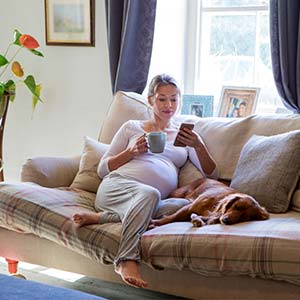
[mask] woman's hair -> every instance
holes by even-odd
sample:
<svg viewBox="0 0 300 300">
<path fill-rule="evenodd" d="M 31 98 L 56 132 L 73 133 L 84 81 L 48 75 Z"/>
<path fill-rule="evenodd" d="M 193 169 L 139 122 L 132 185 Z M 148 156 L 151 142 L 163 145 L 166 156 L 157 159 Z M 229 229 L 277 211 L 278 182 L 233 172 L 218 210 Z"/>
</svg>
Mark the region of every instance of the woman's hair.
<svg viewBox="0 0 300 300">
<path fill-rule="evenodd" d="M 154 96 L 159 86 L 170 85 L 172 85 L 176 87 L 180 96 L 181 96 L 181 92 L 178 84 L 176 80 L 171 76 L 167 74 L 161 74 L 157 75 L 151 80 L 148 91 L 148 97 L 150 97 Z"/>
</svg>

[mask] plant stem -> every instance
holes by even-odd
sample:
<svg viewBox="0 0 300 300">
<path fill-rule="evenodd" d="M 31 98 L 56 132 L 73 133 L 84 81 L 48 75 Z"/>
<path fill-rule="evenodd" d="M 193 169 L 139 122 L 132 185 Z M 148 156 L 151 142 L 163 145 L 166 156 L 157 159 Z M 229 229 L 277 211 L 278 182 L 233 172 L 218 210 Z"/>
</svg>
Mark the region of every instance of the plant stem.
<svg viewBox="0 0 300 300">
<path fill-rule="evenodd" d="M 10 64 L 17 55 L 23 48 L 23 46 L 19 46 L 21 47 L 15 52 L 14 56 L 10 59 L 8 63 L 4 68 L 0 74 L 0 79 L 1 77 L 5 72 Z M 7 48 L 6 55 L 8 50 Z M 8 49 L 10 47 L 9 45 Z"/>
<path fill-rule="evenodd" d="M 9 50 L 9 49 L 13 43 L 9 44 L 4 54 L 4 56 L 6 56 Z"/>
</svg>

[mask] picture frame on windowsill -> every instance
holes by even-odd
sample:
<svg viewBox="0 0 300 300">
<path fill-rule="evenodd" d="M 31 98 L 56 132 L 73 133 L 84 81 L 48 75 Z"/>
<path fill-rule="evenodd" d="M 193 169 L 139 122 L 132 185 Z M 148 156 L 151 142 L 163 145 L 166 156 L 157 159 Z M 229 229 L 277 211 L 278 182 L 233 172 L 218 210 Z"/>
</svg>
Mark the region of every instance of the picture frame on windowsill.
<svg viewBox="0 0 300 300">
<path fill-rule="evenodd" d="M 45 18 L 46 40 L 46 45 L 69 46 L 95 46 L 95 0 L 45 0 Z"/>
<path fill-rule="evenodd" d="M 218 112 L 218 116 L 221 117 L 236 118 L 247 117 L 255 112 L 256 106 L 260 91 L 260 88 L 256 87 L 245 87 L 227 86 L 223 86 L 221 94 Z"/>
<path fill-rule="evenodd" d="M 182 101 L 181 114 L 192 115 L 194 115 L 200 117 L 212 117 L 213 115 L 213 105 L 214 97 L 211 95 L 201 95 L 185 94 L 183 95 L 182 96 Z"/>
</svg>

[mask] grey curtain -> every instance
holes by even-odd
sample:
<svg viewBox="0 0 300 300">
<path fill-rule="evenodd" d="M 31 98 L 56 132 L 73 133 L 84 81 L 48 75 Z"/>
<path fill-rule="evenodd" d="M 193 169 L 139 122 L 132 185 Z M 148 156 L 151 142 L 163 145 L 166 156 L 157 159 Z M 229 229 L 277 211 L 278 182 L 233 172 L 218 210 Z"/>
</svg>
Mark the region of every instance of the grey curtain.
<svg viewBox="0 0 300 300">
<path fill-rule="evenodd" d="M 156 8 L 156 0 L 106 0 L 106 14 L 109 52 L 110 68 L 113 94 L 119 90 L 128 91 L 133 91 L 141 94 L 146 86 L 151 57 L 153 40 Z"/>
<path fill-rule="evenodd" d="M 270 29 L 271 49 L 271 53 L 274 77 L 277 89 L 281 97 L 284 104 L 287 108 L 295 113 L 300 113 L 300 20 L 299 16 L 300 10 L 300 0 L 270 0 Z"/>
</svg>

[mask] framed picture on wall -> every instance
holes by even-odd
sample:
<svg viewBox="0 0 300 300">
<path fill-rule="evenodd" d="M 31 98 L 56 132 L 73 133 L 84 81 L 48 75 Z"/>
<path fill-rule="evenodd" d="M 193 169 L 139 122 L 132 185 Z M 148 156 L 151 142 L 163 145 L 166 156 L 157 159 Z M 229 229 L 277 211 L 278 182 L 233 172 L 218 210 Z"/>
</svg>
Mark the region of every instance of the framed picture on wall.
<svg viewBox="0 0 300 300">
<path fill-rule="evenodd" d="M 253 114 L 255 110 L 258 97 L 259 96 L 260 88 L 252 87 L 236 87 L 224 86 L 222 89 L 219 107 L 218 114 L 219 117 L 236 117 L 236 118 L 249 116 L 249 115 Z"/>
<path fill-rule="evenodd" d="M 45 0 L 45 11 L 46 45 L 79 46 L 94 46 L 95 8 L 95 0 Z"/>
<path fill-rule="evenodd" d="M 213 102 L 214 98 L 213 96 L 197 95 L 184 94 L 182 97 L 182 103 L 181 114 L 184 114 L 195 115 L 199 117 L 209 117 L 213 115 Z"/>
</svg>

